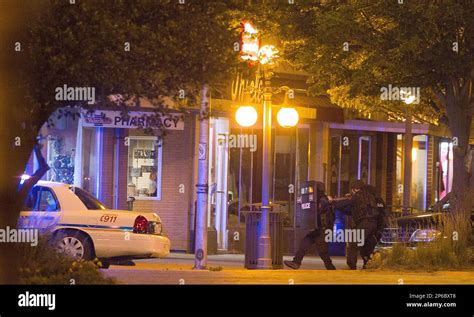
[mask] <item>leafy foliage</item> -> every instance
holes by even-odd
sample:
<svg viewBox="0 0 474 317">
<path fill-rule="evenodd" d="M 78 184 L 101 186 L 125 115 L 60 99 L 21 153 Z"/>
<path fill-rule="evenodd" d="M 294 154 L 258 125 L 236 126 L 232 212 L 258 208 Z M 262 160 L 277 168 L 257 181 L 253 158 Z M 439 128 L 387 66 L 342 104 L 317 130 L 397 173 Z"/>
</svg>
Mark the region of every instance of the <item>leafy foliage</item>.
<svg viewBox="0 0 474 317">
<path fill-rule="evenodd" d="M 13 54 L 7 49 L 0 60 L 5 71 L 5 83 L 1 85 L 3 100 L 0 110 L 8 128 L 1 130 L 4 135 L 0 144 L 5 155 L 2 179 L 3 196 L 8 198 L 1 204 L 6 212 L 0 219 L 3 225 L 14 225 L 21 205 L 31 186 L 49 170 L 38 145 L 38 132 L 45 122 L 53 123 L 49 118 L 57 110 L 58 116 L 78 116 L 74 106 L 81 106 L 87 109 L 113 107 L 125 113 L 132 106 L 139 105 L 141 98 L 146 98 L 152 105 L 157 115 L 168 112 L 170 104 L 181 106 L 192 106 L 202 85 L 206 84 L 212 87 L 223 82 L 238 63 L 238 53 L 233 50 L 233 44 L 238 41 L 238 33 L 227 14 L 238 5 L 224 1 L 208 1 L 188 0 L 183 4 L 173 0 L 114 1 L 100 0 L 84 0 L 72 2 L 59 0 L 39 0 L 25 5 L 14 1 L 1 7 L 5 10 L 5 27 L 1 35 L 5 43 L 21 43 L 21 51 Z M 96 103 L 91 105 L 86 102 L 55 100 L 56 88 L 65 86 L 72 87 L 95 87 Z M 19 192 L 11 193 L 18 185 L 19 178 L 34 148 L 40 163 L 37 171 L 24 183 Z M 5 271 L 7 261 L 13 263 L 14 251 L 8 245 L 0 258 L 1 273 Z M 185 100 L 176 98 L 181 89 L 185 92 Z M 21 141 L 21 146 L 14 146 L 12 152 L 12 140 Z M 11 279 L 10 274 L 0 274 L 0 279 L 5 276 Z"/>
<path fill-rule="evenodd" d="M 60 254 L 51 246 L 47 237 L 41 237 L 37 246 L 33 247 L 23 244 L 18 247 L 18 253 L 19 257 L 18 266 L 19 283 L 24 284 L 113 284 L 114 280 L 103 276 L 99 270 L 97 263 L 90 261 L 78 261 Z"/>
<path fill-rule="evenodd" d="M 112 95 L 122 95 L 122 101 L 134 100 L 138 97 L 145 97 L 161 110 L 164 106 L 164 97 L 177 97 L 180 89 L 184 89 L 188 98 L 194 98 L 203 83 L 214 84 L 224 80 L 237 62 L 237 52 L 233 52 L 233 44 L 237 39 L 237 34 L 228 21 L 227 7 L 224 1 L 186 1 L 184 5 L 174 1 L 82 1 L 72 4 L 63 1 L 53 0 L 30 30 L 28 55 L 31 62 L 28 66 L 29 80 L 28 91 L 38 107 L 31 109 L 39 114 L 45 110 L 48 115 L 55 109 L 71 103 L 54 100 L 54 89 L 63 85 L 83 87 L 95 87 L 99 95 L 99 100 L 93 107 L 107 106 L 108 101 L 106 97 Z M 90 108 L 88 103 L 77 103 L 86 108 Z"/>
<path fill-rule="evenodd" d="M 448 214 L 448 213 L 441 216 L 441 225 L 435 228 L 441 232 L 440 237 L 435 241 L 430 243 L 420 244 L 414 249 L 402 244 L 395 244 L 392 249 L 384 250 L 375 254 L 369 263 L 368 267 L 374 269 L 421 270 L 435 270 L 474 269 L 474 243 L 472 234 L 471 225 L 465 221 L 466 217 L 459 213 Z M 466 209 L 468 214 L 471 209 Z"/>
<path fill-rule="evenodd" d="M 398 87 L 420 87 L 421 99 L 412 112 L 417 120 L 434 123 L 447 123 L 453 136 L 458 141 L 454 151 L 453 192 L 460 192 L 469 188 L 471 175 L 469 137 L 474 111 L 474 92 L 473 88 L 474 70 L 474 5 L 453 0 L 424 2 L 407 1 L 400 4 L 396 1 L 385 0 L 381 1 L 323 1 L 317 4 L 304 3 L 287 6 L 279 13 L 280 23 L 280 32 L 284 45 L 286 58 L 309 73 L 312 94 L 330 93 L 332 99 L 361 113 L 370 113 L 374 111 L 385 111 L 391 120 L 401 117 L 405 109 L 398 105 L 401 101 L 381 101 L 381 88 L 391 85 Z"/>
<path fill-rule="evenodd" d="M 432 89 L 446 84 L 447 80 L 452 77 L 458 80 L 468 80 L 472 77 L 474 46 L 474 23 L 471 17 L 474 12 L 474 6 L 462 4 L 456 1 L 430 2 L 431 3 L 411 2 L 399 4 L 395 1 L 351 2 L 332 2 L 328 1 L 318 6 L 302 4 L 293 9 L 288 9 L 281 27 L 284 38 L 287 58 L 309 72 L 312 76 L 313 91 L 318 94 L 341 86 L 349 87 L 349 93 L 346 98 L 365 96 L 380 97 L 380 88 L 390 84 L 401 87 L 422 87 L 422 104 L 417 110 L 427 115 L 444 114 L 444 106 L 433 99 Z M 458 51 L 453 51 L 453 42 L 458 42 Z M 386 103 L 386 107 L 393 106 Z"/>
</svg>

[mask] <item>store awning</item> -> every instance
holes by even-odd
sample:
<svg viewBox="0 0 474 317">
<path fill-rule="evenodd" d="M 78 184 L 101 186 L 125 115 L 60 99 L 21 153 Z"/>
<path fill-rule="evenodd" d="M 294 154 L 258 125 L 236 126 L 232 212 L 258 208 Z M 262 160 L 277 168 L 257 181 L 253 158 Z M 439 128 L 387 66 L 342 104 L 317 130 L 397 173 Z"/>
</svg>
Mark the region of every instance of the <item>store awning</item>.
<svg viewBox="0 0 474 317">
<path fill-rule="evenodd" d="M 365 131 L 370 131 L 385 132 L 398 133 L 402 134 L 405 133 L 405 122 L 384 122 L 380 121 L 358 120 L 346 120 L 344 124 L 335 123 L 331 123 L 329 127 L 332 129 L 350 130 Z M 421 124 L 413 123 L 412 128 L 412 133 L 417 134 L 429 135 L 441 137 L 450 137 L 450 132 L 448 128 L 444 126 L 435 126 L 428 124 Z"/>
</svg>

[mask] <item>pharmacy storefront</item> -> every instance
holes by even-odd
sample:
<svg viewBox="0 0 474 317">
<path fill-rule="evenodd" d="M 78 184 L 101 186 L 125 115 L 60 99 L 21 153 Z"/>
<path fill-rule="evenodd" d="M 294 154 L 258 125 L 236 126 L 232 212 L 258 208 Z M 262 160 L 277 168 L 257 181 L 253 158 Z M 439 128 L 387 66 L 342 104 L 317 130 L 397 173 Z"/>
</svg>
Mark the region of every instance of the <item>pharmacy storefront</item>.
<svg viewBox="0 0 474 317">
<path fill-rule="evenodd" d="M 43 154 L 51 168 L 44 179 L 73 184 L 90 192 L 101 200 L 108 208 L 157 212 L 165 223 L 165 231 L 170 237 L 173 249 L 188 251 L 190 243 L 190 210 L 194 209 L 193 198 L 194 149 L 195 121 L 194 116 L 184 117 L 177 113 L 161 117 L 150 111 L 130 111 L 125 118 L 120 111 L 104 110 L 81 111 L 79 120 L 72 116 L 53 114 L 54 125 L 43 127 L 40 134 L 43 147 Z M 36 160 L 32 158 L 26 172 L 30 173 L 35 169 Z M 160 139 L 155 135 L 160 131 L 165 131 L 166 136 Z M 78 111 L 61 109 L 61 113 Z M 146 133 L 146 129 L 155 133 Z"/>
</svg>

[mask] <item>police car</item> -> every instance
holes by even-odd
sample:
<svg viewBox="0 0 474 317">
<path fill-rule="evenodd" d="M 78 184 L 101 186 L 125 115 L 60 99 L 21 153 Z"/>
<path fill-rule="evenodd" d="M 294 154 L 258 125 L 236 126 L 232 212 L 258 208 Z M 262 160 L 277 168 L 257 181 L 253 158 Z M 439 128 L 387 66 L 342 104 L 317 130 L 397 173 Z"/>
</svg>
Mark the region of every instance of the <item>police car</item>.
<svg viewBox="0 0 474 317">
<path fill-rule="evenodd" d="M 58 251 L 74 258 L 88 260 L 98 258 L 103 260 L 148 258 L 153 257 L 166 257 L 170 251 L 170 241 L 162 232 L 163 228 L 160 217 L 155 213 L 139 212 L 107 209 L 103 204 L 92 195 L 83 189 L 62 183 L 39 181 L 29 193 L 24 210 L 20 212 L 19 228 L 33 228 L 45 232 L 52 233 L 53 242 Z"/>
</svg>

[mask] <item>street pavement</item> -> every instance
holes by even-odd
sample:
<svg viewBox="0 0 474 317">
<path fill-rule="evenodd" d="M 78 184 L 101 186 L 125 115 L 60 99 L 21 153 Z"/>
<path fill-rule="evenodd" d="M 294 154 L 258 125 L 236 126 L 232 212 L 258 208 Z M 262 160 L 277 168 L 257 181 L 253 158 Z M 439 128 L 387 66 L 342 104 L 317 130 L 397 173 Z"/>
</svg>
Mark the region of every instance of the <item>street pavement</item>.
<svg viewBox="0 0 474 317">
<path fill-rule="evenodd" d="M 244 268 L 244 256 L 232 254 L 218 255 L 209 255 L 208 260 L 208 266 L 211 270 L 193 270 L 194 254 L 171 253 L 166 259 L 157 259 L 135 260 L 135 266 L 125 266 L 113 265 L 101 271 L 107 276 L 115 278 L 119 284 L 256 284 L 374 284 L 474 284 L 474 271 L 448 271 L 428 272 L 424 271 L 416 272 L 363 270 L 351 271 L 347 269 L 344 257 L 332 257 L 337 270 L 329 271 L 325 270 L 321 260 L 317 257 L 306 257 L 301 268 L 297 270 L 286 269 L 276 270 L 248 270 Z M 285 257 L 289 261 L 292 257 Z"/>
</svg>

